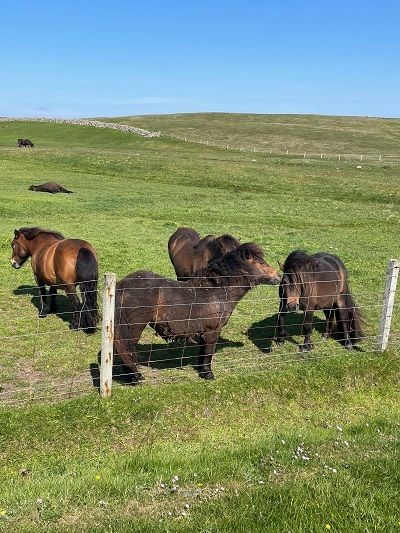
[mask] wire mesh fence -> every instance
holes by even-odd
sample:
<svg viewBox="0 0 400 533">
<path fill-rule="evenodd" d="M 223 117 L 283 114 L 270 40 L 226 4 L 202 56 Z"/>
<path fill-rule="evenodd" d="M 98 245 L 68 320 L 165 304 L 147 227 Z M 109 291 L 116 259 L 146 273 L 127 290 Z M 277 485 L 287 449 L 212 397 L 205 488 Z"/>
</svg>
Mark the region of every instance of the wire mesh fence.
<svg viewBox="0 0 400 533">
<path fill-rule="evenodd" d="M 205 370 L 201 367 L 208 364 L 217 379 L 227 374 L 241 375 L 255 371 L 271 371 L 282 366 L 338 357 L 345 352 L 342 315 L 336 313 L 333 331 L 327 335 L 327 310 L 316 310 L 312 319 L 311 338 L 306 343 L 304 337 L 309 327 L 305 313 L 284 311 L 285 343 L 277 344 L 277 321 L 280 307 L 277 287 L 262 285 L 238 299 L 230 289 L 243 288 L 235 284 L 216 288 L 209 280 L 178 282 L 157 277 L 152 291 L 162 295 L 163 288 L 173 286 L 171 300 L 158 299 L 156 305 L 151 301 L 143 301 L 143 294 L 149 295 L 149 287 L 124 288 L 121 292 L 115 285 L 115 275 L 106 275 L 104 282 L 99 283 L 98 295 L 103 318 L 98 331 L 92 335 L 70 328 L 73 313 L 65 296 L 57 295 L 57 313 L 40 319 L 36 312 L 40 305 L 40 295 L 37 287 L 22 287 L 16 290 L 10 308 L 0 310 L 3 356 L 0 368 L 0 405 L 25 405 L 29 402 L 52 402 L 81 395 L 99 389 L 103 396 L 110 396 L 113 382 L 123 385 L 135 383 L 159 384 L 187 380 L 199 380 Z M 358 286 L 351 292 L 365 319 L 363 335 L 353 346 L 361 358 L 375 356 L 390 343 L 396 347 L 400 340 L 400 314 L 395 297 L 399 261 L 390 262 L 386 278 L 383 271 L 373 279 L 371 287 Z M 191 294 L 187 301 L 173 302 L 176 293 Z M 118 291 L 129 295 L 129 300 L 118 297 Z M 137 365 L 130 365 L 132 353 L 137 360 Z M 203 339 L 214 338 L 212 347 Z M 210 296 L 204 297 L 208 293 L 215 294 L 210 307 Z M 156 318 L 148 320 L 149 308 Z M 332 310 L 337 295 L 332 293 Z M 114 343 L 114 335 L 123 343 Z M 203 360 L 212 355 L 212 362 Z"/>
</svg>

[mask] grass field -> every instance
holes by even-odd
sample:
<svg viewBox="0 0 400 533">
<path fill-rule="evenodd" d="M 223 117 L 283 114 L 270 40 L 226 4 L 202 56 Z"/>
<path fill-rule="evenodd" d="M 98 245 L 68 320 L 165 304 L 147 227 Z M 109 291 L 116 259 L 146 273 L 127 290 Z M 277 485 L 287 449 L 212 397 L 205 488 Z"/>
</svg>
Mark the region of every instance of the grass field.
<svg viewBox="0 0 400 533">
<path fill-rule="evenodd" d="M 399 428 L 399 313 L 396 309 L 391 348 L 381 356 L 372 350 L 376 334 L 387 260 L 398 255 L 400 166 L 383 164 L 325 161 L 234 152 L 164 138 L 148 139 L 116 131 L 69 125 L 12 122 L 0 124 L 0 174 L 2 191 L 0 236 L 2 293 L 0 334 L 3 348 L 0 369 L 0 468 L 2 484 L 0 495 L 0 531 L 280 531 L 284 532 L 351 531 L 393 531 L 399 528 L 398 494 Z M 295 248 L 330 251 L 341 256 L 349 269 L 352 289 L 366 316 L 368 337 L 362 351 L 347 352 L 332 339 L 323 344 L 319 325 L 313 334 L 316 350 L 300 357 L 293 344 L 266 353 L 277 307 L 277 288 L 260 287 L 246 295 L 223 332 L 223 340 L 215 359 L 216 382 L 205 383 L 199 380 L 188 359 L 182 370 L 177 363 L 149 363 L 144 369 L 145 378 L 155 386 L 125 387 L 115 382 L 113 400 L 100 402 L 88 371 L 96 367 L 101 336 L 70 332 L 62 314 L 38 321 L 32 271 L 28 265 L 16 272 L 10 266 L 10 242 L 15 227 L 39 225 L 91 241 L 99 252 L 101 274 L 114 270 L 119 278 L 142 267 L 172 277 L 166 246 L 169 235 L 180 225 L 194 226 L 201 234 L 230 232 L 242 240 L 254 240 L 265 248 L 267 261 L 274 265 Z M 30 385 L 38 397 L 81 396 L 73 400 L 8 406 L 6 400 L 24 396 Z M 27 191 L 29 184 L 53 180 L 76 192 L 72 195 L 46 195 Z M 149 350 L 165 350 L 165 344 L 148 330 L 142 339 L 143 359 L 147 361 Z M 29 136 L 36 144 L 35 150 L 16 148 L 16 138 Z M 135 125 L 163 130 L 147 118 Z M 64 297 L 58 296 L 62 311 L 68 310 Z M 382 139 L 387 135 L 386 122 L 382 121 Z M 296 340 L 300 330 L 293 325 Z M 227 127 L 235 119 L 227 116 Z"/>
<path fill-rule="evenodd" d="M 258 150 L 267 151 L 271 150 L 275 153 L 283 153 L 287 150 L 293 154 L 301 154 L 305 152 L 316 155 L 325 154 L 324 156 L 346 154 L 356 157 L 363 155 L 377 158 L 380 154 L 384 157 L 400 159 L 400 119 L 383 119 L 371 117 L 340 117 L 317 115 L 280 115 L 205 113 L 192 113 L 190 114 L 138 116 L 126 117 L 117 117 L 107 120 L 124 124 L 136 125 L 147 129 L 160 131 L 165 135 L 173 135 L 190 140 L 204 143 L 213 141 L 220 146 L 241 147 L 245 150 Z"/>
</svg>

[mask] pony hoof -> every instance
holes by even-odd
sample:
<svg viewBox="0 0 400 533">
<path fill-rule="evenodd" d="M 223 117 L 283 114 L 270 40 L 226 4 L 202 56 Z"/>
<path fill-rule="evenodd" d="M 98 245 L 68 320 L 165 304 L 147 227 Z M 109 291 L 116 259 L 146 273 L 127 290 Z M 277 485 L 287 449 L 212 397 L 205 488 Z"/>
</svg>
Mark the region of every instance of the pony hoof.
<svg viewBox="0 0 400 533">
<path fill-rule="evenodd" d="M 325 341 L 329 339 L 331 335 L 327 333 L 324 333 L 322 337 L 323 340 Z"/>
<path fill-rule="evenodd" d="M 206 372 L 200 372 L 200 377 L 205 380 L 214 380 L 214 374 L 210 371 Z"/>
<path fill-rule="evenodd" d="M 86 334 L 91 335 L 96 333 L 97 329 L 96 327 L 88 327 L 83 330 Z"/>
<path fill-rule="evenodd" d="M 274 340 L 277 346 L 280 346 L 284 344 L 285 343 L 285 339 L 281 338 L 275 338 Z"/>
<path fill-rule="evenodd" d="M 39 318 L 43 318 L 47 317 L 47 313 L 45 312 L 40 312 L 38 315 Z"/>
<path fill-rule="evenodd" d="M 131 374 L 131 383 L 134 384 L 144 380 L 144 378 L 142 374 L 138 372 L 134 372 L 136 373 Z"/>
<path fill-rule="evenodd" d="M 310 343 L 311 344 L 307 344 L 299 345 L 299 351 L 302 352 L 307 352 L 312 350 L 313 349 L 313 345 Z"/>
<path fill-rule="evenodd" d="M 351 350 L 353 349 L 353 345 L 352 344 L 349 344 L 345 345 L 345 347 L 347 350 Z"/>
</svg>

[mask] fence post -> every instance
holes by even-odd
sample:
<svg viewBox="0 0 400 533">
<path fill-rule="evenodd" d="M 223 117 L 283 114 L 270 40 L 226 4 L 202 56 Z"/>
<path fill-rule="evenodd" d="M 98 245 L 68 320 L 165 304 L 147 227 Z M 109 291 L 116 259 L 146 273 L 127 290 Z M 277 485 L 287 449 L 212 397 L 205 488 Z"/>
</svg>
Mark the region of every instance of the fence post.
<svg viewBox="0 0 400 533">
<path fill-rule="evenodd" d="M 103 397 L 111 397 L 112 380 L 113 358 L 114 324 L 115 299 L 116 291 L 116 273 L 106 273 L 104 278 L 103 301 L 102 339 L 100 375 L 100 395 Z"/>
<path fill-rule="evenodd" d="M 390 329 L 392 318 L 395 295 L 400 265 L 400 261 L 395 259 L 390 259 L 388 263 L 386 282 L 381 315 L 379 335 L 378 336 L 378 350 L 383 352 L 387 347 L 389 339 Z"/>
</svg>

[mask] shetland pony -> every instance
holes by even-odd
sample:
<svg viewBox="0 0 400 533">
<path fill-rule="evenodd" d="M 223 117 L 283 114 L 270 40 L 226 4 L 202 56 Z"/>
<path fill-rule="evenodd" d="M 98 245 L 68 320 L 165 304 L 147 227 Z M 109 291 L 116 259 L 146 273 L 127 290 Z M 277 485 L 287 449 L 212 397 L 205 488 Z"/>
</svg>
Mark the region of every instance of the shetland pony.
<svg viewBox="0 0 400 533">
<path fill-rule="evenodd" d="M 279 286 L 280 303 L 276 326 L 275 342 L 282 345 L 288 335 L 284 327 L 284 314 L 291 311 L 304 311 L 304 319 L 302 332 L 305 336 L 303 344 L 299 346 L 300 351 L 308 351 L 312 349 L 311 337 L 313 316 L 315 310 L 323 310 L 326 318 L 326 330 L 323 338 L 329 338 L 332 334 L 335 322 L 338 332 L 342 335 L 344 346 L 348 349 L 352 349 L 354 345 L 362 339 L 364 335 L 362 329 L 362 316 L 350 292 L 348 281 L 348 276 L 345 266 L 340 258 L 334 255 L 322 252 L 312 255 L 308 255 L 303 251 L 297 250 L 289 254 L 283 266 L 283 275 Z"/>
<path fill-rule="evenodd" d="M 117 283 L 115 314 L 115 350 L 133 373 L 132 381 L 140 379 L 136 347 L 143 331 L 147 324 L 166 340 L 198 337 L 200 348 L 197 368 L 199 376 L 207 380 L 214 378 L 211 368 L 211 364 L 219 334 L 231 315 L 236 305 L 250 289 L 259 284 L 278 284 L 280 280 L 279 273 L 266 263 L 261 248 L 252 243 L 245 243 L 211 263 L 195 277 L 185 282 L 168 279 L 149 271 L 140 271 L 130 274 Z"/>
<path fill-rule="evenodd" d="M 18 139 L 18 146 L 21 147 L 21 146 L 28 147 L 34 147 L 34 145 L 32 141 L 28 139 L 20 139 L 22 138 Z"/>
<path fill-rule="evenodd" d="M 213 235 L 209 235 L 201 239 L 199 234 L 193 229 L 186 227 L 181 227 L 176 230 L 169 240 L 168 244 L 168 248 L 170 259 L 174 267 L 178 280 L 185 281 L 196 275 L 200 271 L 206 268 L 210 261 L 214 261 L 226 253 L 238 247 L 241 243 L 232 236 L 227 234 L 217 237 Z"/>
<path fill-rule="evenodd" d="M 48 312 L 56 313 L 56 296 L 58 288 L 65 290 L 67 296 L 72 305 L 74 313 L 70 328 L 75 329 L 81 328 L 88 333 L 94 332 L 98 323 L 97 287 L 98 275 L 98 266 L 96 253 L 92 245 L 84 240 L 64 238 L 60 233 L 35 227 L 15 229 L 11 245 L 12 249 L 11 264 L 16 269 L 20 269 L 27 259 L 31 256 L 31 264 L 35 278 L 40 290 L 40 302 L 39 317 L 45 317 Z M 50 308 L 47 307 L 47 300 L 46 285 L 50 287 Z M 77 295 L 76 288 L 80 285 L 82 304 Z"/>
</svg>

